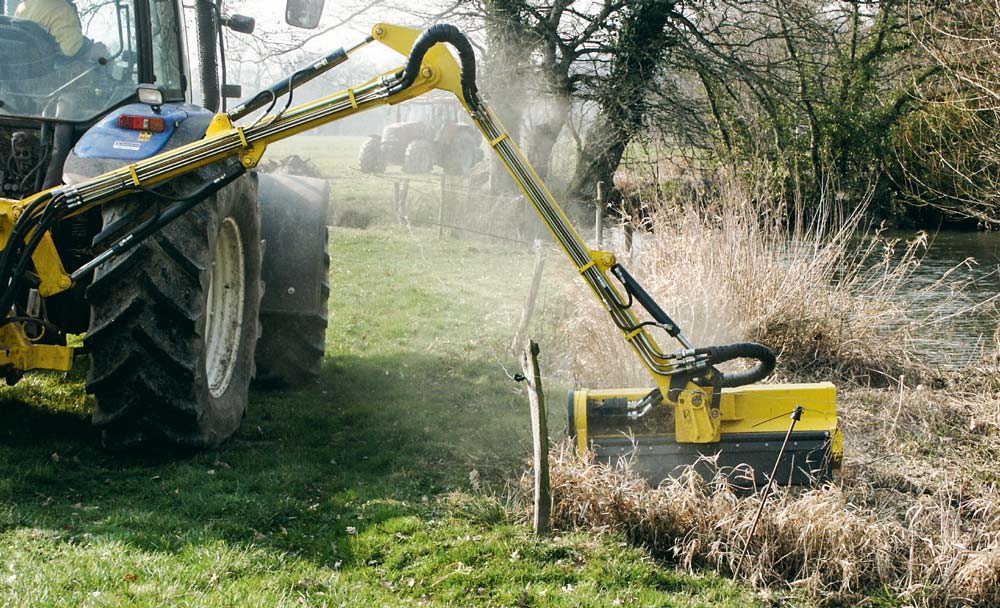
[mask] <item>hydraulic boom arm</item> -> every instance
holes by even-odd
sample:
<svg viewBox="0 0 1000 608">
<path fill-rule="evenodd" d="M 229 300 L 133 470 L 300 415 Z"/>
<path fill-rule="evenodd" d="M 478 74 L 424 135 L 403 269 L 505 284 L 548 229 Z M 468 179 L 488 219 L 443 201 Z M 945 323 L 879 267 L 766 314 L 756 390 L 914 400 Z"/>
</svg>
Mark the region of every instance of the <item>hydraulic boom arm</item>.
<svg viewBox="0 0 1000 608">
<path fill-rule="evenodd" d="M 268 144 L 366 110 L 415 98 L 437 88 L 455 95 L 526 196 L 576 269 L 655 380 L 657 388 L 626 406 L 628 418 L 639 419 L 661 404 L 674 408 L 677 442 L 718 443 L 727 425 L 747 425 L 747 408 L 760 406 L 746 391 L 723 391 L 764 379 L 775 366 L 774 354 L 764 346 L 749 343 L 696 349 L 667 314 L 609 252 L 590 250 L 476 88 L 473 46 L 456 27 L 438 24 L 423 32 L 387 24 L 377 24 L 368 40 L 348 51 L 335 51 L 323 61 L 341 64 L 353 50 L 375 40 L 408 57 L 407 66 L 324 98 L 266 116 L 247 126 L 234 126 L 233 121 L 281 93 L 313 75 L 293 76 L 280 86 L 259 94 L 231 114 L 218 114 L 201 140 L 71 186 L 61 186 L 18 201 L 0 199 L 0 245 L 4 246 L 0 267 L 0 284 L 11 285 L 0 298 L 0 310 L 11 310 L 13 294 L 31 259 L 38 275 L 40 293 L 46 297 L 70 288 L 74 281 L 100 263 L 144 238 L 207 195 L 258 164 Z M 48 230 L 58 221 L 129 194 L 148 189 L 209 164 L 230 159 L 217 179 L 189 201 L 181 201 L 71 275 L 66 274 Z M 7 351 L 0 350 L 0 365 L 65 368 L 65 358 L 52 365 L 51 352 L 31 358 L 25 352 L 42 347 L 4 338 L 17 325 L 13 316 L 0 321 L 0 345 L 7 344 Z M 778 422 L 768 420 L 756 410 L 753 417 L 766 431 L 783 428 L 782 412 L 794 409 L 786 400 L 803 400 L 794 397 L 780 397 L 768 410 Z M 714 365 L 739 357 L 757 361 L 755 368 L 742 373 L 721 373 Z M 649 332 L 656 327 L 681 344 L 678 351 L 664 351 Z M 836 411 L 824 411 L 815 416 L 815 428 L 835 433 Z M 644 308 L 651 320 L 640 321 L 634 311 L 635 302 Z M 447 50 L 445 43 L 456 49 L 459 61 Z"/>
</svg>

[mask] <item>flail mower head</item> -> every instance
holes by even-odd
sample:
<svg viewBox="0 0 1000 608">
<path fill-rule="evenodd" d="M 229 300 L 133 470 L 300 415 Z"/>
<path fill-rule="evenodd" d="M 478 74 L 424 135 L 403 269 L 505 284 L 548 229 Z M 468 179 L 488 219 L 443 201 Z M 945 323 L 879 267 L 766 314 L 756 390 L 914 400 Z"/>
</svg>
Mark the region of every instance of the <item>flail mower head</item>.
<svg viewBox="0 0 1000 608">
<path fill-rule="evenodd" d="M 709 415 L 720 419 L 718 440 L 706 442 L 680 441 L 677 415 L 685 416 L 685 405 L 678 406 L 663 398 L 658 389 L 578 390 L 569 392 L 568 415 L 569 433 L 579 453 L 591 455 L 599 462 L 615 465 L 623 463 L 655 486 L 668 477 L 675 477 L 691 465 L 707 479 L 719 472 L 725 475 L 733 486 L 744 489 L 761 488 L 774 470 L 776 484 L 783 485 L 810 485 L 830 479 L 842 460 L 842 437 L 837 427 L 835 386 L 830 383 L 814 384 L 755 385 L 721 389 L 717 395 L 717 408 L 709 408 Z M 783 454 L 781 449 L 791 424 L 791 414 L 801 405 L 804 412 L 790 435 Z M 675 397 L 686 402 L 712 399 L 712 394 L 699 392 Z"/>
</svg>

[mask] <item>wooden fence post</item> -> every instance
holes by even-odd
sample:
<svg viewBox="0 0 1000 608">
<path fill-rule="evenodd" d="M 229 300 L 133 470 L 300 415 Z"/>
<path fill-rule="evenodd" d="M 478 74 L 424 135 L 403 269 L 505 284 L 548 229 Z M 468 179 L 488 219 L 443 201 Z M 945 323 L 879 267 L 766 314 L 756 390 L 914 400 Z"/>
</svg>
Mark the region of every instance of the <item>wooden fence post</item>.
<svg viewBox="0 0 1000 608">
<path fill-rule="evenodd" d="M 604 182 L 600 181 L 597 185 L 597 195 L 595 215 L 595 246 L 599 251 L 602 247 L 603 233 L 604 199 Z"/>
<path fill-rule="evenodd" d="M 446 199 L 446 175 L 442 174 L 440 180 L 440 205 L 438 215 L 438 228 L 437 237 L 440 239 L 443 235 Z"/>
<path fill-rule="evenodd" d="M 549 448 L 545 405 L 538 362 L 539 346 L 530 338 L 522 356 L 522 368 L 528 387 L 528 392 L 533 440 L 534 486 L 534 516 L 533 525 L 535 533 L 539 535 L 547 535 L 550 528 L 551 496 L 548 459 Z"/>
<path fill-rule="evenodd" d="M 405 178 L 402 180 L 393 180 L 394 196 L 394 205 L 398 223 L 401 224 L 406 224 L 407 208 L 407 201 L 409 186 L 409 179 Z"/>
<path fill-rule="evenodd" d="M 545 256 L 540 242 L 536 240 L 535 245 L 536 254 L 532 281 L 527 298 L 525 302 L 521 317 L 515 332 L 510 349 L 511 356 L 516 356 L 523 349 L 528 329 L 533 313 L 539 290 L 545 262 Z"/>
</svg>

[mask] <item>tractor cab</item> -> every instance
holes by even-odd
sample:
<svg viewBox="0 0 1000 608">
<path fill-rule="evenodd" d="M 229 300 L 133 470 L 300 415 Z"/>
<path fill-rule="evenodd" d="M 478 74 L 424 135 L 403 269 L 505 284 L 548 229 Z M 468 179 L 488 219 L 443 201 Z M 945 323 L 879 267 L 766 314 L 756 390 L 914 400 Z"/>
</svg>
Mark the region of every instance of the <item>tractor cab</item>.
<svg viewBox="0 0 1000 608">
<path fill-rule="evenodd" d="M 0 117 L 85 123 L 93 121 L 136 95 L 136 86 L 141 83 L 154 83 L 162 89 L 167 99 L 183 101 L 186 87 L 182 35 L 177 4 L 171 1 L 159 0 L 78 0 L 74 4 L 80 30 L 70 32 L 80 51 L 69 57 L 50 29 L 65 37 L 65 22 L 47 23 L 34 13 L 19 12 L 17 7 L 8 6 L 4 15 L 0 16 L 0 52 L 5 59 L 0 66 Z M 78 41 L 80 34 L 83 38 L 82 46 Z"/>
<path fill-rule="evenodd" d="M 239 87 L 226 82 L 223 42 L 225 29 L 244 34 L 254 32 L 254 18 L 226 13 L 222 0 L 196 0 L 184 4 L 179 0 L 0 0 L 0 129 L 0 196 L 17 199 L 66 181 L 63 169 L 71 150 L 85 133 L 107 120 L 115 121 L 121 108 L 143 101 L 138 95 L 139 86 L 156 89 L 156 98 L 161 104 L 176 105 L 189 115 L 212 114 L 225 106 L 225 99 L 243 96 Z M 295 27 L 316 28 L 323 4 L 317 0 L 287 0 L 285 22 Z M 108 139 L 110 157 L 135 152 L 136 143 L 119 137 Z M 194 24 L 191 32 L 185 32 L 184 23 Z"/>
</svg>

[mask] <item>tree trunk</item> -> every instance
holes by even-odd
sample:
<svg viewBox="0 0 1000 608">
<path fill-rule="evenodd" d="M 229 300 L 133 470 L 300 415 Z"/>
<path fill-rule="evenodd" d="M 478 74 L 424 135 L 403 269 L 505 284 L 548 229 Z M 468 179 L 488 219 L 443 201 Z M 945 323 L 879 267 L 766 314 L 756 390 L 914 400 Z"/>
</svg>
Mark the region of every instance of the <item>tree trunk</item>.
<svg viewBox="0 0 1000 608">
<path fill-rule="evenodd" d="M 641 0 L 633 4 L 623 19 L 610 72 L 598 96 L 600 110 L 596 120 L 590 129 L 569 190 L 570 198 L 580 202 L 593 200 L 597 192 L 597 183 L 601 181 L 613 185 L 613 176 L 631 139 L 643 129 L 648 108 L 648 91 L 658 72 L 664 56 L 673 44 L 673 40 L 666 27 L 673 13 L 673 2 L 658 0 Z"/>
<path fill-rule="evenodd" d="M 543 111 L 544 115 L 540 121 L 534 123 L 528 131 L 526 146 L 526 153 L 529 161 L 543 181 L 548 181 L 554 147 L 557 140 L 568 119 L 571 106 L 569 95 L 556 94 L 545 103 Z"/>
<path fill-rule="evenodd" d="M 520 12 L 522 5 L 516 0 L 489 0 L 485 3 L 486 13 L 486 35 L 488 48 L 482 70 L 485 77 L 479 79 L 492 108 L 514 141 L 519 141 L 526 103 L 524 88 L 517 85 L 523 78 L 522 67 L 528 65 L 532 47 L 527 28 Z M 511 193 L 517 191 L 517 186 L 509 176 L 503 164 L 490 154 L 490 191 L 494 193 Z"/>
<path fill-rule="evenodd" d="M 609 186 L 608 191 L 614 190 L 613 177 L 632 135 L 618 126 L 619 119 L 610 116 L 602 110 L 587 134 L 585 144 L 569 189 L 571 199 L 584 203 L 596 200 L 598 183 L 602 181 Z"/>
</svg>

